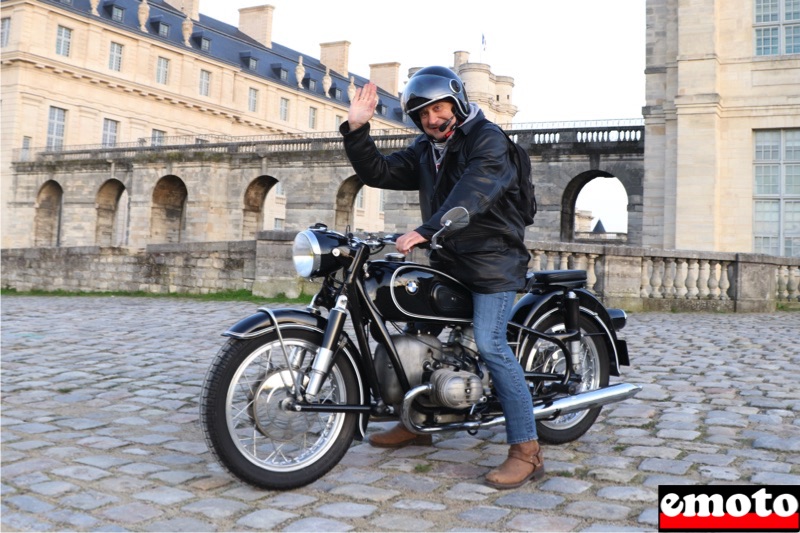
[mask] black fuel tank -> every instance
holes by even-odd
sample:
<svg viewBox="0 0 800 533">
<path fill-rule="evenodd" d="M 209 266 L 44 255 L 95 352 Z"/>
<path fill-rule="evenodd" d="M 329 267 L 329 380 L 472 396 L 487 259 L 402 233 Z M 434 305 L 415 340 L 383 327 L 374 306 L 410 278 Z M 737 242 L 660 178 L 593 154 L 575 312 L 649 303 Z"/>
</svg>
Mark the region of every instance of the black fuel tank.
<svg viewBox="0 0 800 533">
<path fill-rule="evenodd" d="M 368 276 L 365 281 L 368 296 L 386 320 L 398 321 L 471 322 L 473 315 L 472 296 L 468 288 L 457 280 L 441 272 L 429 267 L 417 264 L 392 261 L 371 261 L 368 265 Z"/>
</svg>

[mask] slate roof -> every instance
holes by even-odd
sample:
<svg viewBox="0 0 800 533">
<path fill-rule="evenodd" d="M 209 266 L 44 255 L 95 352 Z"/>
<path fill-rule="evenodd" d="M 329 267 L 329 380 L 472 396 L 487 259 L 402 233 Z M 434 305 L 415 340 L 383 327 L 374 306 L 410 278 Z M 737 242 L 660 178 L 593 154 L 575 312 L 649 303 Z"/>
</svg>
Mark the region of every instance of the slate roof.
<svg viewBox="0 0 800 533">
<path fill-rule="evenodd" d="M 242 71 L 298 91 L 303 91 L 324 97 L 322 79 L 325 74 L 325 67 L 318 58 L 302 53 L 274 42 L 272 48 L 268 48 L 231 25 L 200 13 L 198 22 L 193 20 L 193 32 L 190 41 L 193 52 L 239 67 Z M 163 0 L 149 0 L 150 9 L 147 34 L 139 29 L 138 14 L 140 0 L 101 0 L 98 10 L 100 19 L 110 26 L 118 26 L 143 38 L 169 43 L 185 49 L 181 27 L 185 17 L 182 12 Z M 409 127 L 403 121 L 403 115 L 399 97 L 379 89 L 380 105 L 386 106 L 387 111 L 382 118 L 398 122 L 398 127 Z M 348 104 L 347 89 L 352 75 L 357 87 L 368 83 L 368 79 L 351 72 L 345 75 L 331 71 L 332 85 L 329 93 L 332 97 L 336 88 L 342 91 L 342 105 Z M 91 14 L 90 0 L 38 0 L 44 3 L 58 6 L 89 18 L 98 18 Z M 303 89 L 298 88 L 294 72 L 301 54 L 306 78 L 316 80 L 316 87 L 311 91 L 306 82 Z M 112 6 L 121 7 L 124 11 L 122 22 L 112 20 Z M 170 26 L 169 36 L 164 37 L 158 34 L 158 25 L 163 23 Z M 258 61 L 256 70 L 249 70 L 247 60 L 250 56 Z M 209 51 L 201 50 L 201 38 L 210 39 Z M 281 68 L 289 74 L 285 81 L 280 78 Z"/>
</svg>

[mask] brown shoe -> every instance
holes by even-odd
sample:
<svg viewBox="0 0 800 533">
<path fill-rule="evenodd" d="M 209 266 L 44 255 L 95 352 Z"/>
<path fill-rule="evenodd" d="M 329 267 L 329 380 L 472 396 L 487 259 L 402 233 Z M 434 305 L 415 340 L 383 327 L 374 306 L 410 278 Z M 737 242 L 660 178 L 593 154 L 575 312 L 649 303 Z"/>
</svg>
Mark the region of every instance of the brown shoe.
<svg viewBox="0 0 800 533">
<path fill-rule="evenodd" d="M 369 442 L 373 447 L 390 448 L 400 448 L 409 445 L 421 445 L 428 446 L 432 445 L 432 436 L 428 434 L 420 435 L 408 431 L 401 423 L 399 423 L 392 428 L 386 431 L 375 433 L 369 436 Z"/>
<path fill-rule="evenodd" d="M 487 485 L 499 489 L 507 489 L 518 488 L 532 479 L 537 480 L 542 478 L 544 474 L 543 455 L 537 440 L 511 445 L 509 450 L 507 459 L 498 467 L 486 474 L 485 479 Z"/>
</svg>

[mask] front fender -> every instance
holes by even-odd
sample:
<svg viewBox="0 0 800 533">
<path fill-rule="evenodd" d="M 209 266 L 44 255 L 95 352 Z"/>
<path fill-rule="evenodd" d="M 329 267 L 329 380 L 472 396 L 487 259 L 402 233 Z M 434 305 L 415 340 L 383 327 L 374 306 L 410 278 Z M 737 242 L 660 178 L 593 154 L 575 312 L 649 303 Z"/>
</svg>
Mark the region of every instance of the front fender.
<svg viewBox="0 0 800 533">
<path fill-rule="evenodd" d="M 289 308 L 273 309 L 260 308 L 257 312 L 239 321 L 225 331 L 222 335 L 242 340 L 258 337 L 269 332 L 273 325 L 273 315 L 279 323 L 294 323 L 324 331 L 328 321 L 319 315 L 303 310 Z"/>
<path fill-rule="evenodd" d="M 597 298 L 585 289 L 572 289 L 579 299 L 580 312 L 595 322 L 605 332 L 604 339 L 609 350 L 610 375 L 620 376 L 620 365 L 629 365 L 629 359 L 626 342 L 618 338 L 611 318 L 607 310 Z M 526 293 L 516 304 L 512 316 L 512 321 L 525 325 L 533 323 L 542 315 L 559 305 L 560 292 L 555 291 L 543 294 Z"/>
<path fill-rule="evenodd" d="M 240 320 L 221 335 L 241 340 L 252 339 L 271 332 L 274 328 L 275 319 L 282 330 L 286 326 L 297 326 L 318 331 L 324 335 L 327 325 L 327 319 L 310 311 L 288 308 L 275 309 L 259 308 L 257 312 Z M 345 331 L 341 333 L 345 340 L 344 349 L 339 351 L 346 356 L 347 363 L 352 367 L 357 379 L 361 405 L 369 405 L 369 395 L 363 379 L 364 372 L 362 370 L 363 358 Z M 360 414 L 359 418 L 357 439 L 362 440 L 365 436 L 369 416 L 365 414 Z"/>
</svg>

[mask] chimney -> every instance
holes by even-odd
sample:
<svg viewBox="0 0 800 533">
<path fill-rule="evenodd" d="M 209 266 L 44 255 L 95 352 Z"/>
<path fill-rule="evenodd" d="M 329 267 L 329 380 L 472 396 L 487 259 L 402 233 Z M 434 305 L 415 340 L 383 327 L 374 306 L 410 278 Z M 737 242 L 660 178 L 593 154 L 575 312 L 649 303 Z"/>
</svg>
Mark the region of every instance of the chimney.
<svg viewBox="0 0 800 533">
<path fill-rule="evenodd" d="M 194 21 L 199 21 L 199 6 L 200 0 L 182 0 L 182 9 L 189 18 Z"/>
<path fill-rule="evenodd" d="M 190 20 L 199 21 L 199 4 L 200 0 L 169 0 L 167 3 L 174 7 L 176 7 L 190 19 Z"/>
<path fill-rule="evenodd" d="M 397 95 L 399 90 L 399 71 L 400 63 L 396 62 L 384 63 L 370 64 L 370 80 L 380 88 L 392 95 Z"/>
<path fill-rule="evenodd" d="M 238 29 L 243 33 L 254 39 L 268 48 L 272 48 L 272 29 L 274 6 L 270 5 L 263 5 L 239 9 L 239 22 Z"/>
<path fill-rule="evenodd" d="M 351 43 L 348 41 L 336 41 L 338 42 L 320 43 L 320 62 L 324 65 L 328 67 L 333 71 L 345 76 L 349 75 L 349 47 Z"/>
</svg>

